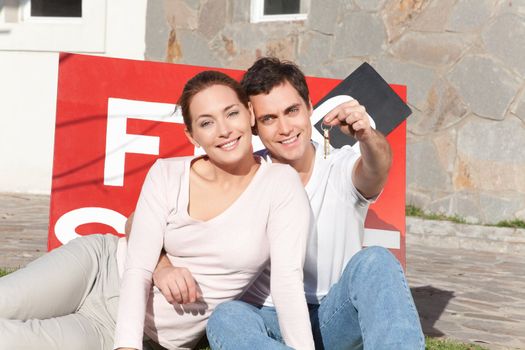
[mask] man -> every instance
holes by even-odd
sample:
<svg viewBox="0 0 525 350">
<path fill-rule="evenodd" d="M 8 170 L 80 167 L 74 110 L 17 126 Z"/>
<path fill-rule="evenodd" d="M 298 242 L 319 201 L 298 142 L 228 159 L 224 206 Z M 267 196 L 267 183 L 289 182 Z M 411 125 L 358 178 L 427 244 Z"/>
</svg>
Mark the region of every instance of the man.
<svg viewBox="0 0 525 350">
<path fill-rule="evenodd" d="M 261 58 L 249 69 L 241 82 L 250 97 L 256 118 L 256 131 L 266 148 L 265 155 L 269 161 L 289 164 L 298 172 L 308 194 L 315 222 L 310 234 L 304 270 L 305 293 L 309 306 L 312 327 L 317 349 L 424 349 L 424 339 L 416 310 L 400 264 L 388 250 L 378 247 L 362 248 L 364 222 L 369 204 L 377 198 L 385 184 L 392 160 L 390 148 L 384 136 L 372 128 L 364 107 L 354 100 L 341 104 L 326 115 L 324 121 L 327 127 L 339 127 L 343 133 L 353 136 L 359 141 L 361 156 L 349 148 L 332 150 L 325 160 L 322 147 L 311 142 L 312 126 L 310 120 L 312 108 L 304 75 L 294 64 L 273 58 Z M 208 340 L 213 349 L 274 349 L 288 348 L 283 344 L 276 312 L 269 296 L 269 269 L 267 269 L 244 295 L 243 300 L 224 303 L 217 308 L 210 318 L 207 329 Z M 160 263 L 154 275 L 155 283 L 167 298 L 180 303 L 191 302 L 198 297 L 194 282 L 189 271 Z"/>
</svg>

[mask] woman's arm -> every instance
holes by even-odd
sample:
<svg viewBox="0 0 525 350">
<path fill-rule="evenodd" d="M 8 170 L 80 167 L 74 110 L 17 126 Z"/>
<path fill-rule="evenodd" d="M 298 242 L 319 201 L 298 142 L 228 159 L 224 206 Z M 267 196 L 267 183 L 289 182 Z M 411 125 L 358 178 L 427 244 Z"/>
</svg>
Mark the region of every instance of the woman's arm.
<svg viewBox="0 0 525 350">
<path fill-rule="evenodd" d="M 275 183 L 272 201 L 272 205 L 267 228 L 270 241 L 271 276 L 271 295 L 277 311 L 282 335 L 287 345 L 297 349 L 314 349 L 314 343 L 311 328 L 309 314 L 305 297 L 303 279 L 303 269 L 307 239 L 310 228 L 311 212 L 308 199 L 298 175 L 291 167 L 283 167 L 282 172 Z"/>
<path fill-rule="evenodd" d="M 141 349 L 147 300 L 148 300 L 152 281 L 152 273 L 157 263 L 163 244 L 163 238 L 169 210 L 168 206 L 166 181 L 162 161 L 158 160 L 151 168 L 144 182 L 133 220 L 133 228 L 128 240 L 128 247 L 123 278 L 120 289 L 120 296 L 115 338 L 114 348 L 128 348 Z"/>
</svg>

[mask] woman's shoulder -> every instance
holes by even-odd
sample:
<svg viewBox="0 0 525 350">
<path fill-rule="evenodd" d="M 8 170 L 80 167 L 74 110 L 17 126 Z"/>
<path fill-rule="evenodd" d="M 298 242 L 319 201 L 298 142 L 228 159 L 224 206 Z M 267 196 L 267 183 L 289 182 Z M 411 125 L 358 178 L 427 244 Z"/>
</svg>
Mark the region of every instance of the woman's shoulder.
<svg viewBox="0 0 525 350">
<path fill-rule="evenodd" d="M 265 168 L 264 180 L 274 185 L 278 184 L 278 187 L 286 187 L 293 183 L 301 183 L 300 177 L 296 170 L 287 164 L 273 163 L 267 162 L 263 165 Z"/>
</svg>

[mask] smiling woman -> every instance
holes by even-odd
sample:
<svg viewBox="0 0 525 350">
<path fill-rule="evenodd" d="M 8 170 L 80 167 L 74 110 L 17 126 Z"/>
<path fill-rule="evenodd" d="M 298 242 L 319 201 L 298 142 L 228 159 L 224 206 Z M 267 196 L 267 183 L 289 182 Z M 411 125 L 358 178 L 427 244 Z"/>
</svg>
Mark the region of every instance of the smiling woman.
<svg viewBox="0 0 525 350">
<path fill-rule="evenodd" d="M 142 349 L 145 335 L 148 344 L 168 348 L 193 348 L 204 334 L 207 321 L 211 313 L 220 303 L 238 298 L 271 261 L 271 291 L 287 346 L 312 350 L 314 346 L 302 280 L 302 268 L 310 219 L 308 199 L 296 172 L 287 165 L 269 163 L 252 154 L 251 134 L 254 118 L 248 99 L 238 83 L 221 72 L 207 71 L 197 75 L 186 84 L 179 103 L 183 111 L 187 135 L 191 142 L 204 148 L 206 155 L 158 160 L 149 171 L 142 188 L 128 242 L 111 235 L 92 235 L 78 238 L 35 261 L 26 267 L 0 279 L 0 349 L 24 348 L 29 349 L 52 348 L 69 349 L 71 344 L 79 344 L 81 349 Z M 184 273 L 180 284 L 152 288 L 152 275 L 163 248 L 170 263 Z M 172 293 L 180 296 L 179 302 L 165 296 Z"/>
</svg>

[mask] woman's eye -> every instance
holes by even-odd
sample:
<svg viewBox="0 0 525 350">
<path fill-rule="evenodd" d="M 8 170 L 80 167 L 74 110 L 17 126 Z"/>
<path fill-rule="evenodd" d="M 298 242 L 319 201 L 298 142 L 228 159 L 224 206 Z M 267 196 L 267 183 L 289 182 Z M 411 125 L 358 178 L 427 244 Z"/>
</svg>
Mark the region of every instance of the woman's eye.
<svg viewBox="0 0 525 350">
<path fill-rule="evenodd" d="M 239 115 L 239 111 L 233 111 L 229 113 L 228 116 L 229 117 L 234 117 L 238 115 Z"/>
<path fill-rule="evenodd" d="M 201 122 L 200 126 L 202 127 L 206 127 L 212 124 L 212 122 L 210 121 L 205 121 Z"/>
</svg>

